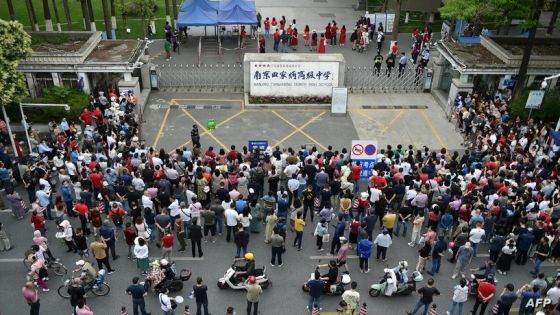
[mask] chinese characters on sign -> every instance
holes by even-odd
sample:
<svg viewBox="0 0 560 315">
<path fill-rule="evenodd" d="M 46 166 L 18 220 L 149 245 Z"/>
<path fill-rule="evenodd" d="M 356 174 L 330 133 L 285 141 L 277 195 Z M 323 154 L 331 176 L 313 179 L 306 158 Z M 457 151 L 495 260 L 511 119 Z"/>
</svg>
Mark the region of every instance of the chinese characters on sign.
<svg viewBox="0 0 560 315">
<path fill-rule="evenodd" d="M 251 91 L 251 96 L 331 96 L 332 87 L 338 87 L 338 63 L 334 62 L 251 62 L 251 75 L 250 79 Z"/>
<path fill-rule="evenodd" d="M 366 179 L 370 177 L 372 171 L 375 164 L 375 159 L 377 152 L 377 141 L 373 140 L 352 140 L 351 153 L 351 158 L 353 162 L 360 161 L 362 167 L 361 176 L 360 174 L 361 179 Z"/>
<path fill-rule="evenodd" d="M 268 140 L 249 140 L 248 143 L 248 149 L 251 153 L 252 152 L 256 149 L 259 149 L 259 158 L 261 159 L 264 157 L 264 153 L 268 147 Z"/>
</svg>

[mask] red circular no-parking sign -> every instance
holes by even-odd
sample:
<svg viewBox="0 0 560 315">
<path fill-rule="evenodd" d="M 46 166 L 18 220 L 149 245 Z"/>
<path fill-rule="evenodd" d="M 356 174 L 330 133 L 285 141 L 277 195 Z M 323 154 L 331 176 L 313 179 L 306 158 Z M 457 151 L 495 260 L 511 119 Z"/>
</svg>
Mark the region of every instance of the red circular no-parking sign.
<svg viewBox="0 0 560 315">
<path fill-rule="evenodd" d="M 352 148 L 352 153 L 355 155 L 359 155 L 363 154 L 364 150 L 364 147 L 360 144 L 355 144 Z"/>
</svg>

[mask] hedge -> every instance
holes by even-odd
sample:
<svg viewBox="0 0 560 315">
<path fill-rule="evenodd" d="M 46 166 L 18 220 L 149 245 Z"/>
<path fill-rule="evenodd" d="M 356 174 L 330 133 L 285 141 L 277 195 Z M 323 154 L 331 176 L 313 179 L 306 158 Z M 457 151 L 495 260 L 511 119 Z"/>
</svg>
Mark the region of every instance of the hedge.
<svg viewBox="0 0 560 315">
<path fill-rule="evenodd" d="M 71 111 L 67 111 L 62 107 L 24 107 L 24 112 L 27 118 L 27 123 L 47 123 L 55 120 L 58 124 L 64 116 L 69 121 L 77 121 L 79 116 L 83 109 L 89 106 L 89 96 L 84 92 L 74 89 L 65 87 L 53 86 L 45 90 L 43 96 L 39 98 L 29 99 L 22 101 L 28 103 L 61 104 L 68 104 Z M 21 113 L 19 108 L 19 104 L 15 103 L 7 106 L 6 111 L 12 122 L 21 122 Z"/>
<path fill-rule="evenodd" d="M 534 109 L 531 114 L 531 117 L 537 120 L 550 121 L 556 121 L 560 114 L 560 91 L 557 89 L 551 89 L 546 92 L 543 101 L 539 109 Z M 513 116 L 518 116 L 524 119 L 528 118 L 530 110 L 525 108 L 525 105 L 531 90 L 539 90 L 538 84 L 534 84 L 524 90 L 522 94 L 511 103 L 511 112 Z"/>
</svg>

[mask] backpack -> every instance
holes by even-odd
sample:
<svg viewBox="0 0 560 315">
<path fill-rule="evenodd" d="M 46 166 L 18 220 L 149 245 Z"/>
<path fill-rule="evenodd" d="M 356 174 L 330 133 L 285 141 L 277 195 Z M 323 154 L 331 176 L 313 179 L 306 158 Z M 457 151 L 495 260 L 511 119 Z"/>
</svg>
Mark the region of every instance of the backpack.
<svg viewBox="0 0 560 315">
<path fill-rule="evenodd" d="M 111 211 L 113 223 L 117 226 L 119 226 L 123 224 L 123 219 L 119 212 L 118 211 L 116 212 L 112 210 Z"/>
<path fill-rule="evenodd" d="M 381 35 L 381 42 L 384 42 L 385 38 L 385 36 L 383 35 Z"/>
</svg>

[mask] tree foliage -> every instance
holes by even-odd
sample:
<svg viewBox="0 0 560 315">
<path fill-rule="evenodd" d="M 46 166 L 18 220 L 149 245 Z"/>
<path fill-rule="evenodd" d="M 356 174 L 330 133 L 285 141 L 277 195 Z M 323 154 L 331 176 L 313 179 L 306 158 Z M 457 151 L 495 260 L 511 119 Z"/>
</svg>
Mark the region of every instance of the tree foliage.
<svg viewBox="0 0 560 315">
<path fill-rule="evenodd" d="M 23 25 L 16 21 L 5 21 L 0 19 L 0 106 L 19 101 L 28 94 L 26 83 L 23 74 L 17 70 L 18 63 L 22 60 L 31 55 L 31 37 L 23 30 Z"/>
</svg>

